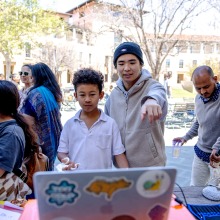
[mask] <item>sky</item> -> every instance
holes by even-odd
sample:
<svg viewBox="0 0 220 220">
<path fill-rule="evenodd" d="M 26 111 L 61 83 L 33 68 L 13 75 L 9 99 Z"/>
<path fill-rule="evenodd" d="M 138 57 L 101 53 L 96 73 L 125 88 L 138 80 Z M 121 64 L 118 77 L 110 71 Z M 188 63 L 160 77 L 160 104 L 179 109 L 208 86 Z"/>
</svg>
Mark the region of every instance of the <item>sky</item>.
<svg viewBox="0 0 220 220">
<path fill-rule="evenodd" d="M 79 5 L 80 4 L 85 2 L 85 0 L 39 0 L 41 6 L 45 8 L 49 8 L 59 12 L 66 12 L 71 9 Z"/>
<path fill-rule="evenodd" d="M 42 7 L 53 9 L 55 11 L 62 12 L 66 12 L 79 5 L 87 1 L 85 0 L 39 0 L 40 3 Z M 118 0 L 105 0 L 108 2 L 117 4 L 118 2 Z"/>
<path fill-rule="evenodd" d="M 205 14 L 201 17 L 197 18 L 194 18 L 194 21 L 190 29 L 188 29 L 185 33 L 191 34 L 195 33 L 199 34 L 200 33 L 204 33 L 212 35 L 220 35 L 220 30 L 219 23 L 217 18 L 215 18 L 214 14 L 210 13 L 208 14 L 210 15 Z M 85 0 L 38 0 L 43 8 L 48 8 L 55 11 L 60 12 L 66 12 L 79 5 L 87 1 Z M 118 0 L 103 0 L 105 1 L 113 3 L 118 3 Z M 210 22 L 209 17 L 212 18 Z M 131 2 L 135 0 L 130 0 Z M 214 28 L 211 26 L 215 26 Z"/>
</svg>

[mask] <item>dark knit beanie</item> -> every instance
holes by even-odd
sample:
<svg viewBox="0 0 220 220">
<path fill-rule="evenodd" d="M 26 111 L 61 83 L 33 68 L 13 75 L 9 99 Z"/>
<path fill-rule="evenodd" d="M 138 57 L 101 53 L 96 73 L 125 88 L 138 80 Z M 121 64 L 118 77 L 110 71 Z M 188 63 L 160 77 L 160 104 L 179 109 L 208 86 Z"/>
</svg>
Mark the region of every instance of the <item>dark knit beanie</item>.
<svg viewBox="0 0 220 220">
<path fill-rule="evenodd" d="M 116 68 L 116 63 L 118 58 L 122 55 L 127 54 L 132 54 L 136 56 L 139 60 L 142 65 L 144 64 L 143 57 L 143 55 L 141 49 L 139 45 L 133 42 L 125 42 L 121 44 L 115 49 L 113 60 L 114 65 Z"/>
</svg>

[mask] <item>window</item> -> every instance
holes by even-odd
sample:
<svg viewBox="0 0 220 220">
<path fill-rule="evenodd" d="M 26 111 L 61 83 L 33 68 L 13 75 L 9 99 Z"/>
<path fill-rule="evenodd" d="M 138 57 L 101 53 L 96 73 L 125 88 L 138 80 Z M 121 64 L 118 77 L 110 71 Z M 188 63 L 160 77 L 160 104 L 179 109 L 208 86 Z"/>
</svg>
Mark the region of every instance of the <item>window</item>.
<svg viewBox="0 0 220 220">
<path fill-rule="evenodd" d="M 82 58 L 83 54 L 82 52 L 79 52 L 79 61 L 82 62 Z"/>
<path fill-rule="evenodd" d="M 92 54 L 89 54 L 89 64 L 91 64 L 92 60 Z"/>
<path fill-rule="evenodd" d="M 122 14 L 122 12 L 118 11 L 114 11 L 113 13 L 112 11 L 112 16 L 115 17 L 120 17 Z"/>
<path fill-rule="evenodd" d="M 42 55 L 41 59 L 46 59 L 46 58 L 48 54 L 48 52 L 46 48 L 44 47 L 42 47 L 41 50 L 41 57 Z"/>
<path fill-rule="evenodd" d="M 214 52 L 214 46 L 210 44 L 204 44 L 204 53 L 206 54 L 210 54 Z"/>
<path fill-rule="evenodd" d="M 122 35 L 121 31 L 117 31 L 119 32 L 114 33 L 114 44 L 116 48 L 122 41 Z"/>
<path fill-rule="evenodd" d="M 154 45 L 150 45 L 152 46 L 150 48 L 151 52 L 155 52 L 155 48 Z"/>
<path fill-rule="evenodd" d="M 112 72 L 114 72 L 112 62 L 112 56 L 105 56 L 105 66 L 104 64 L 105 68 L 106 78 L 105 77 L 106 81 L 108 81 L 108 76 L 112 76 Z"/>
<path fill-rule="evenodd" d="M 84 13 L 83 11 L 79 13 L 79 18 L 85 17 L 85 11 Z"/>
<path fill-rule="evenodd" d="M 73 40 L 73 32 L 71 30 L 67 30 L 66 33 L 66 40 L 69 41 Z"/>
<path fill-rule="evenodd" d="M 105 67 L 108 68 L 109 61 L 109 57 L 107 56 L 105 56 Z"/>
<path fill-rule="evenodd" d="M 76 30 L 76 36 L 78 43 L 81 43 L 83 38 L 83 34 L 81 30 Z"/>
<path fill-rule="evenodd" d="M 179 68 L 183 68 L 183 63 L 184 63 L 182 59 L 180 60 L 179 61 Z"/>
<path fill-rule="evenodd" d="M 200 53 L 200 44 L 198 43 L 191 43 L 190 48 L 190 53 Z"/>
<path fill-rule="evenodd" d="M 31 47 L 30 43 L 25 43 L 25 56 L 27 57 L 31 57 Z"/>
<path fill-rule="evenodd" d="M 167 51 L 167 45 L 163 45 L 162 50 L 162 52 L 166 53 Z"/>
<path fill-rule="evenodd" d="M 170 68 L 170 59 L 167 59 L 166 62 L 166 68 Z"/>
<path fill-rule="evenodd" d="M 192 63 L 193 66 L 197 66 L 197 60 L 193 60 Z"/>
<path fill-rule="evenodd" d="M 216 51 L 219 55 L 220 53 L 220 44 L 216 44 Z"/>
<path fill-rule="evenodd" d="M 73 20 L 73 16 L 71 15 L 68 20 L 68 24 L 71 25 L 73 25 L 74 21 Z"/>
<path fill-rule="evenodd" d="M 176 46 L 176 52 L 179 53 L 180 53 L 180 46 Z"/>
</svg>

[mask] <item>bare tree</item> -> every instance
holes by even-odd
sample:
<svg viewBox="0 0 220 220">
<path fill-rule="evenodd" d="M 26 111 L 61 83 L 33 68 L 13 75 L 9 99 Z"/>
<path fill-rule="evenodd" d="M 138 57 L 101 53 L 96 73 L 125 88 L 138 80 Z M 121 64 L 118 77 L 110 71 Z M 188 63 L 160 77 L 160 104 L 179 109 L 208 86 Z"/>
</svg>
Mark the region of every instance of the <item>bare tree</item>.
<svg viewBox="0 0 220 220">
<path fill-rule="evenodd" d="M 209 0 L 209 4 L 213 6 L 213 8 L 219 12 L 220 12 L 220 4 L 219 0 Z"/>
<path fill-rule="evenodd" d="M 215 32 L 216 35 L 218 31 L 219 34 L 220 26 L 220 1 L 218 0 L 208 0 L 210 5 L 213 7 L 212 13 L 210 13 L 211 21 L 210 19 L 209 26 L 212 26 Z"/>
<path fill-rule="evenodd" d="M 78 66 L 78 62 L 76 58 L 77 51 L 76 50 L 76 44 L 72 41 L 68 41 L 61 39 L 63 40 L 53 41 L 55 40 L 47 41 L 42 44 L 41 43 L 40 49 L 36 50 L 34 55 L 33 56 L 37 62 L 43 62 L 50 66 L 50 67 L 53 71 L 58 79 L 59 83 L 61 83 L 61 76 L 63 72 L 64 71 L 71 75 L 69 76 L 71 77 L 72 73 L 76 70 Z"/>
<path fill-rule="evenodd" d="M 113 31 L 122 39 L 136 42 L 140 44 L 146 57 L 148 63 L 150 67 L 153 78 L 158 80 L 160 75 L 161 69 L 166 57 L 169 55 L 175 55 L 180 51 L 182 47 L 186 47 L 186 44 L 182 45 L 181 37 L 185 32 L 186 30 L 190 28 L 194 18 L 198 17 L 203 13 L 207 12 L 212 6 L 207 6 L 207 0 L 150 0 L 146 1 L 144 0 L 119 0 L 120 6 L 107 5 L 105 8 L 109 12 L 104 11 L 104 13 L 108 18 L 108 28 Z M 111 19 L 109 19 L 109 15 L 113 15 Z"/>
</svg>

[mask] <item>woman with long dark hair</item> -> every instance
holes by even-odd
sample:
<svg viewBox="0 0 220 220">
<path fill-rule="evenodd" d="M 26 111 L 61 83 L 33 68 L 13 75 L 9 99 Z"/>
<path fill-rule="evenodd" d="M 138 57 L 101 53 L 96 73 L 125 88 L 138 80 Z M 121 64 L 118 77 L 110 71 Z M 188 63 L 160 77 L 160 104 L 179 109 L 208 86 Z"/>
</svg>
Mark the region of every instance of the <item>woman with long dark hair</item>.
<svg viewBox="0 0 220 220">
<path fill-rule="evenodd" d="M 16 86 L 12 82 L 5 80 L 0 80 L 0 140 L 0 200 L 12 200 L 19 197 L 22 193 L 18 192 L 22 183 L 23 190 L 25 185 L 21 179 L 12 174 L 13 170 L 21 168 L 22 162 L 24 158 L 30 155 L 32 151 L 38 152 L 38 148 L 37 137 L 31 127 L 28 123 L 26 119 L 22 114 L 18 113 L 17 109 L 20 103 L 20 99 L 18 90 Z M 11 174 L 15 176 L 10 180 L 5 186 L 4 181 L 6 182 L 7 174 Z M 25 195 L 32 193 L 26 185 L 26 190 L 22 196 L 25 197 Z M 14 186 L 15 190 L 12 190 Z"/>
<path fill-rule="evenodd" d="M 49 170 L 54 170 L 54 163 L 56 158 L 60 135 L 62 128 L 61 120 L 60 107 L 62 100 L 62 93 L 59 85 L 54 74 L 50 68 L 46 64 L 42 63 L 38 63 L 32 66 L 33 87 L 30 90 L 21 110 L 21 112 L 29 116 L 29 118 L 33 125 L 37 134 L 38 134 L 39 140 L 43 153 L 48 156 L 49 160 Z"/>
</svg>

